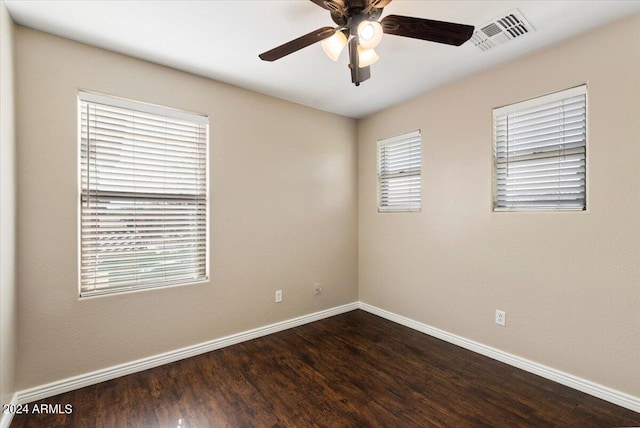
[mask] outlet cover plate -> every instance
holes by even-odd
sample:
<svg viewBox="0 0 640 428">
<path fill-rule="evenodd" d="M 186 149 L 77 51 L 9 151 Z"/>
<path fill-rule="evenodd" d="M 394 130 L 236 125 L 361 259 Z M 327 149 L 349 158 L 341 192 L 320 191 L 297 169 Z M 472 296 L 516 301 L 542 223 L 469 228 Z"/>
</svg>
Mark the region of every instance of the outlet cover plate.
<svg viewBox="0 0 640 428">
<path fill-rule="evenodd" d="M 498 325 L 502 326 L 506 326 L 506 312 L 501 310 L 496 310 L 495 315 L 495 323 Z"/>
</svg>

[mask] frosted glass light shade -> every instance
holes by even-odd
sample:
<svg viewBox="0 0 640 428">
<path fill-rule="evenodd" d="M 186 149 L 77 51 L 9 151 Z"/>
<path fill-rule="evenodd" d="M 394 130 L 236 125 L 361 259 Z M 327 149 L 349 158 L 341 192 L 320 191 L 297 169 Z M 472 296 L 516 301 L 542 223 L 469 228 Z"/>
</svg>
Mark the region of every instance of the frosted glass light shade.
<svg viewBox="0 0 640 428">
<path fill-rule="evenodd" d="M 368 66 L 374 63 L 379 60 L 379 56 L 377 54 L 374 49 L 365 49 L 361 46 L 358 46 L 359 66 L 361 68 Z"/>
<path fill-rule="evenodd" d="M 333 36 L 323 40 L 321 44 L 324 51 L 327 55 L 330 58 L 334 61 L 337 61 L 339 56 L 341 52 L 347 44 L 347 39 L 345 35 L 342 31 L 336 31 Z"/>
<path fill-rule="evenodd" d="M 358 38 L 359 45 L 366 49 L 372 49 L 376 47 L 380 42 L 382 38 L 383 34 L 383 30 L 381 24 L 376 21 L 369 21 L 365 20 L 360 23 L 357 28 Z"/>
</svg>

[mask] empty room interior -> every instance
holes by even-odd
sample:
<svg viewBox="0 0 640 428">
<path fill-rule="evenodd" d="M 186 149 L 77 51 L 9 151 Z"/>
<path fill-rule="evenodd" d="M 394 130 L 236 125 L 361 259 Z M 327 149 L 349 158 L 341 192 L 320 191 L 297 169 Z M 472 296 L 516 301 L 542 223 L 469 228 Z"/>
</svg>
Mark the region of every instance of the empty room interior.
<svg viewBox="0 0 640 428">
<path fill-rule="evenodd" d="M 640 426 L 640 1 L 415 1 L 391 0 L 203 1 L 0 1 L 0 269 L 0 427 L 89 426 L 211 427 L 216 426 L 580 426 Z"/>
</svg>

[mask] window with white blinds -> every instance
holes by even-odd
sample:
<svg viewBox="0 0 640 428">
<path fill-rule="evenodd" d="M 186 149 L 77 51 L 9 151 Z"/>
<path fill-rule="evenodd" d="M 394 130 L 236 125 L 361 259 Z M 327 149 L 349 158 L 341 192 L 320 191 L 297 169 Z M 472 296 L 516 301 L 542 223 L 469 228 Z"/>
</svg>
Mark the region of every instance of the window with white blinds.
<svg viewBox="0 0 640 428">
<path fill-rule="evenodd" d="M 559 92 L 493 110 L 494 126 L 494 210 L 586 210 L 586 85 Z"/>
<path fill-rule="evenodd" d="M 157 106 L 85 92 L 79 92 L 80 188 L 80 254 L 80 295 L 85 296 L 205 281 L 208 275 L 207 192 L 208 117 Z"/>
<path fill-rule="evenodd" d="M 419 130 L 377 142 L 378 156 L 378 212 L 420 211 L 421 207 L 421 134 Z"/>
</svg>

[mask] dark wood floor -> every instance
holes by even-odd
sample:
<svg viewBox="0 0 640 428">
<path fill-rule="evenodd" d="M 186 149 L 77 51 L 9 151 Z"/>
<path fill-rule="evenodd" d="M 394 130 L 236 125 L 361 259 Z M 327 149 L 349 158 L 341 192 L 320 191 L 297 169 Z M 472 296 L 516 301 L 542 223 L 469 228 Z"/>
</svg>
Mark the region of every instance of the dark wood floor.
<svg viewBox="0 0 640 428">
<path fill-rule="evenodd" d="M 550 427 L 614 427 L 640 425 L 640 414 L 633 412 L 420 333 L 362 311 L 345 314 L 142 372 L 46 399 L 38 403 L 73 405 L 73 412 L 67 415 L 15 415 L 11 428 L 61 426 L 86 427 L 302 427 L 315 426 L 338 427 Z"/>
</svg>

